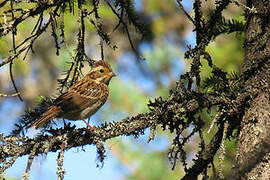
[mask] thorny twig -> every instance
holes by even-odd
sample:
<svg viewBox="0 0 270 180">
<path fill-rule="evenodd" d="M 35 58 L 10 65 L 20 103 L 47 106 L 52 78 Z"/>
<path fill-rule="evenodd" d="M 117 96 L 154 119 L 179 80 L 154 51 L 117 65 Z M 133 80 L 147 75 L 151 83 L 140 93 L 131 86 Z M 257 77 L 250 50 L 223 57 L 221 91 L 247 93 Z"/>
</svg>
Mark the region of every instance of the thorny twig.
<svg viewBox="0 0 270 180">
<path fill-rule="evenodd" d="M 65 150 L 68 145 L 67 139 L 66 136 L 63 136 L 62 138 L 63 144 L 62 142 L 61 148 L 58 154 L 57 161 L 58 168 L 57 166 L 57 168 L 58 180 L 60 180 L 64 179 L 65 170 L 63 169 L 64 153 Z"/>
<path fill-rule="evenodd" d="M 17 94 L 18 94 L 18 98 L 22 101 L 23 101 L 22 97 L 21 97 L 15 82 L 14 80 L 12 68 L 13 66 L 13 61 L 14 60 L 10 61 L 9 70 L 10 78 L 13 86 Z M 13 30 L 12 28 L 12 43 L 14 54 L 16 54 L 16 50 L 15 46 L 16 48 L 15 39 L 16 31 L 17 31 L 15 27 Z M 13 9 L 13 0 L 10 1 L 11 10 L 12 20 L 15 20 Z"/>
<path fill-rule="evenodd" d="M 7 94 L 0 93 L 0 97 L 13 97 L 18 96 L 19 93 Z"/>
<path fill-rule="evenodd" d="M 22 178 L 23 180 L 27 180 L 29 179 L 30 171 L 33 161 L 33 160 L 35 156 L 36 151 L 38 147 L 38 144 L 34 144 L 30 154 L 29 155 L 29 156 L 26 169 L 24 173 Z"/>
<path fill-rule="evenodd" d="M 234 2 L 237 6 L 241 6 L 249 11 L 253 13 L 257 13 L 257 11 L 255 7 L 253 7 L 251 8 L 242 3 L 237 0 L 232 0 L 232 2 Z"/>
<path fill-rule="evenodd" d="M 114 14 L 118 17 L 119 21 L 118 25 L 121 22 L 122 23 L 127 34 L 130 45 L 132 49 L 136 55 L 136 56 L 142 60 L 145 60 L 145 58 L 141 56 L 133 44 L 129 31 L 127 24 L 124 22 L 122 18 L 116 11 L 110 3 L 109 1 L 106 1 L 109 6 Z M 122 15 L 122 12 L 121 13 Z"/>
<path fill-rule="evenodd" d="M 192 23 L 193 24 L 195 25 L 195 21 L 194 20 L 187 12 L 183 6 L 180 0 L 177 0 L 177 2 L 180 8 L 184 13 L 186 16 Z"/>
<path fill-rule="evenodd" d="M 219 155 L 218 160 L 219 158 L 218 174 L 219 179 L 224 179 L 223 170 L 224 163 L 224 159 L 226 151 L 225 145 L 225 141 L 227 137 L 227 135 L 229 124 L 228 122 L 225 122 L 224 127 L 222 138 L 222 139 L 219 150 Z"/>
<path fill-rule="evenodd" d="M 13 20 L 8 22 L 5 26 L 0 27 L 0 37 L 5 35 L 7 34 L 14 29 L 22 22 L 30 17 L 33 17 L 50 8 L 58 5 L 62 3 L 62 1 L 60 1 L 56 3 L 50 3 L 50 1 L 42 1 L 44 2 L 40 3 L 35 7 L 31 9 L 29 9 L 23 12 L 20 16 Z"/>
</svg>

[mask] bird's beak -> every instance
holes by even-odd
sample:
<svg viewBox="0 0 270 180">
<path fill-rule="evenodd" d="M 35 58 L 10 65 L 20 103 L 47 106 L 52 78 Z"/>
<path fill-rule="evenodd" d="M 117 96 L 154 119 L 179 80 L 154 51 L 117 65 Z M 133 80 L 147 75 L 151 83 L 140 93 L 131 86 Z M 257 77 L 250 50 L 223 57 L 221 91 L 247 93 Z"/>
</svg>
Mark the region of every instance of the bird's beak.
<svg viewBox="0 0 270 180">
<path fill-rule="evenodd" d="M 110 75 L 111 77 L 115 77 L 117 75 L 113 72 L 111 72 Z"/>
</svg>

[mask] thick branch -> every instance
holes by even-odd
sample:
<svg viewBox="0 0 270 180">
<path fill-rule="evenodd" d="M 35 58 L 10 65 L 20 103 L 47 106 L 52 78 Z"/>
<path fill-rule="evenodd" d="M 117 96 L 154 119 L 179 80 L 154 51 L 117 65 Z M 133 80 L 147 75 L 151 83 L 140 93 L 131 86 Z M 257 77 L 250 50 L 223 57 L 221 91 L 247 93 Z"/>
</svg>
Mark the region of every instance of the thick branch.
<svg viewBox="0 0 270 180">
<path fill-rule="evenodd" d="M 202 108 L 221 103 L 223 100 L 201 94 L 199 97 L 198 94 L 191 94 L 195 99 L 191 99 L 185 103 L 176 102 L 175 98 L 175 94 L 172 94 L 168 100 L 162 102 L 161 106 L 155 108 L 150 112 L 130 117 L 123 119 L 119 122 L 107 124 L 102 125 L 102 127 L 98 127 L 91 131 L 91 130 L 84 128 L 71 130 L 67 132 L 65 129 L 60 129 L 49 131 L 54 135 L 45 135 L 34 139 L 26 138 L 9 137 L 9 136 L 0 138 L 0 141 L 4 142 L 5 146 L 0 146 L 0 161 L 9 157 L 15 156 L 19 154 L 19 156 L 25 155 L 30 153 L 33 147 L 33 145 L 38 143 L 39 145 L 36 151 L 36 154 L 47 153 L 49 148 L 52 153 L 60 149 L 61 149 L 62 137 L 66 135 L 68 144 L 67 149 L 74 147 L 82 146 L 86 145 L 95 144 L 99 141 L 105 141 L 112 138 L 123 135 L 133 135 L 137 136 L 141 133 L 143 133 L 144 129 L 149 127 L 153 124 L 158 125 L 164 125 L 168 121 L 172 121 L 171 116 L 167 111 L 174 110 L 180 117 L 182 113 L 183 114 L 191 114 L 197 111 Z"/>
<path fill-rule="evenodd" d="M 25 155 L 30 153 L 33 147 L 33 145 L 38 143 L 39 145 L 37 149 L 36 154 L 46 153 L 49 145 L 52 153 L 62 148 L 60 146 L 62 143 L 62 138 L 66 135 L 68 143 L 67 149 L 74 147 L 82 146 L 87 145 L 94 144 L 98 141 L 96 139 L 105 141 L 108 139 L 122 135 L 136 134 L 134 133 L 140 131 L 148 127 L 150 123 L 153 118 L 153 112 L 142 114 L 133 117 L 129 117 L 122 120 L 121 122 L 113 123 L 109 125 L 105 125 L 102 127 L 93 129 L 95 130 L 90 130 L 85 128 L 77 129 L 70 132 L 66 132 L 64 135 L 61 131 L 62 129 L 55 130 L 53 134 L 60 134 L 56 136 L 46 135 L 35 139 L 25 138 L 23 140 L 23 144 L 19 143 L 22 139 L 14 137 L 3 137 L 0 139 L 12 143 L 17 139 L 18 144 L 6 144 L 0 147 L 0 156 L 1 162 L 5 158 L 15 156 L 16 154 L 20 154 L 20 156 Z"/>
</svg>

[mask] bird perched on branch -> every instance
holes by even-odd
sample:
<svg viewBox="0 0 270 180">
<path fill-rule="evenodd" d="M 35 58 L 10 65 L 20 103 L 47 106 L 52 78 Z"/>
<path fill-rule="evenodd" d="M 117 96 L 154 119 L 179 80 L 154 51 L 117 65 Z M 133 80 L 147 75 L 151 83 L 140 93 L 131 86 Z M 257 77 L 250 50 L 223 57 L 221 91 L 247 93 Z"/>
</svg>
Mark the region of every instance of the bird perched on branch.
<svg viewBox="0 0 270 180">
<path fill-rule="evenodd" d="M 91 129 L 91 127 L 84 119 L 91 117 L 106 101 L 109 94 L 108 86 L 110 81 L 112 77 L 116 76 L 109 64 L 107 62 L 100 60 L 95 63 L 90 71 L 86 76 L 75 83 L 64 93 L 54 100 L 51 106 L 49 106 L 47 111 L 44 113 L 43 117 L 34 122 L 31 126 L 37 129 L 48 123 L 50 121 L 56 118 L 64 118 L 70 120 L 83 120 Z"/>
</svg>

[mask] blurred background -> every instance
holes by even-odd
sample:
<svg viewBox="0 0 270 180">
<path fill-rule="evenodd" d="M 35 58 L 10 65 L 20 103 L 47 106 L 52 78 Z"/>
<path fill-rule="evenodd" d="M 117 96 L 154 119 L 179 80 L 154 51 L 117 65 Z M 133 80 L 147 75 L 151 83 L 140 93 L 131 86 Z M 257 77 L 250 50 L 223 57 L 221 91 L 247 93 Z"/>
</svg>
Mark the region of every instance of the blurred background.
<svg viewBox="0 0 270 180">
<path fill-rule="evenodd" d="M 114 50 L 104 44 L 104 50 L 105 60 L 111 64 L 117 75 L 110 83 L 110 95 L 107 102 L 91 119 L 91 124 L 98 126 L 103 122 L 118 121 L 125 117 L 148 111 L 147 104 L 149 100 L 159 96 L 166 97 L 169 93 L 169 89 L 173 87 L 180 75 L 189 70 L 189 60 L 183 58 L 188 45 L 195 46 L 196 38 L 192 25 L 174 0 L 134 0 L 135 7 L 140 19 L 150 30 L 150 34 L 147 39 L 142 39 L 132 26 L 129 26 L 132 40 L 137 50 L 147 60 L 143 61 L 137 58 L 129 44 L 124 29 L 120 27 L 117 31 L 112 32 L 112 28 L 118 23 L 117 18 L 105 3 L 99 7 L 99 12 L 106 31 L 110 34 L 112 44 L 118 47 Z M 149 180 L 178 179 L 184 174 L 180 161 L 174 171 L 171 170 L 171 165 L 167 157 L 167 151 L 173 136 L 168 132 L 158 129 L 156 139 L 146 144 L 150 130 L 145 130 L 145 135 L 138 138 L 128 137 L 119 137 L 106 141 L 106 158 L 103 168 L 97 168 L 96 151 L 95 146 L 87 146 L 80 148 L 74 148 L 67 151 L 64 158 L 65 180 L 80 179 L 111 179 Z M 14 80 L 24 100 L 22 103 L 17 97 L 0 97 L 0 132 L 7 136 L 12 130 L 15 124 L 26 109 L 34 108 L 39 96 L 49 96 L 54 97 L 58 95 L 57 86 L 57 79 L 61 78 L 62 72 L 68 69 L 68 64 L 71 60 L 70 53 L 74 55 L 77 43 L 78 24 L 76 14 L 67 13 L 65 17 L 65 26 L 67 45 L 62 47 L 57 57 L 53 38 L 49 31 L 36 41 L 34 45 L 35 54 L 29 54 L 24 61 L 21 56 L 14 61 Z M 219 35 L 207 48 L 207 49 L 216 65 L 225 71 L 238 73 L 243 59 L 243 52 L 242 45 L 244 34 Z M 49 153 L 48 155 L 35 158 L 30 176 L 31 180 L 38 179 L 42 180 L 57 179 L 57 161 L 56 163 L 57 153 Z M 89 22 L 85 22 L 86 30 L 86 54 L 92 59 L 101 59 L 99 44 L 100 40 L 93 25 Z M 26 167 L 28 157 L 24 156 L 18 159 L 16 163 L 5 172 L 6 179 L 20 179 Z M 11 94 L 15 92 L 10 80 L 8 64 L 0 68 L 0 93 Z M 37 19 L 32 18 L 19 25 L 15 42 L 19 43 L 29 35 Z M 4 37 L 0 38 L 0 61 L 9 55 L 8 51 L 12 49 L 12 38 L 11 33 Z M 224 167 L 224 174 L 229 173 L 235 150 L 235 141 L 226 142 L 227 149 Z M 191 142 L 185 147 L 188 152 L 188 159 L 191 161 L 198 149 L 197 135 L 195 135 Z M 240 7 L 230 6 L 224 14 L 227 18 L 242 19 Z M 208 0 L 207 2 L 203 1 L 203 13 L 207 16 L 215 8 L 213 0 Z M 206 61 L 202 60 L 202 80 L 211 73 Z M 188 0 L 182 0 L 183 6 L 193 16 L 192 6 L 194 1 Z M 206 123 L 206 127 L 209 127 L 210 119 L 215 115 L 202 112 Z M 82 122 L 70 122 L 79 128 L 86 125 Z M 30 130 L 27 135 L 33 138 L 38 131 Z M 212 134 L 204 133 L 206 143 Z M 87 64 L 83 69 L 84 74 L 88 73 L 89 68 Z M 57 125 L 62 126 L 60 120 Z M 5 6 L 0 11 L 4 11 Z"/>
</svg>

